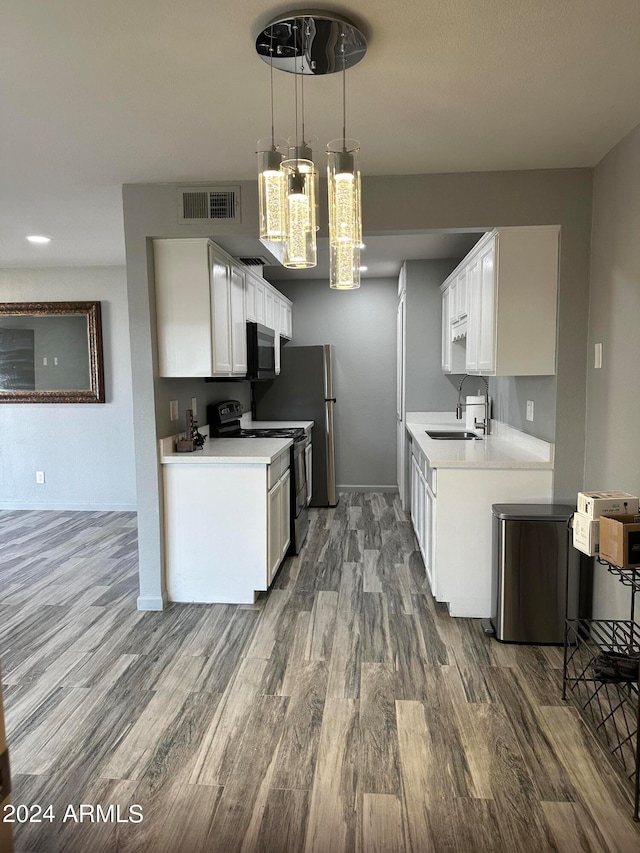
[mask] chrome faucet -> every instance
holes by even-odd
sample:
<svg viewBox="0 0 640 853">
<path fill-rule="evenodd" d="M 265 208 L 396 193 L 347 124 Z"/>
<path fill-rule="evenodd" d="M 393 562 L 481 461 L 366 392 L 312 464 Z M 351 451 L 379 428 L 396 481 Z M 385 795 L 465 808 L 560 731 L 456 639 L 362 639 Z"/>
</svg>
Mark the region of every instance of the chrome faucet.
<svg viewBox="0 0 640 853">
<path fill-rule="evenodd" d="M 488 383 L 484 376 L 472 376 L 466 373 L 461 379 L 458 390 L 459 394 L 458 401 L 456 407 L 456 419 L 462 419 L 462 410 L 468 405 L 462 402 L 461 394 L 463 385 L 466 379 L 472 378 L 482 380 L 485 386 L 484 401 L 484 421 L 479 421 L 474 417 L 474 428 L 482 430 L 486 436 L 490 433 L 490 421 Z"/>
</svg>

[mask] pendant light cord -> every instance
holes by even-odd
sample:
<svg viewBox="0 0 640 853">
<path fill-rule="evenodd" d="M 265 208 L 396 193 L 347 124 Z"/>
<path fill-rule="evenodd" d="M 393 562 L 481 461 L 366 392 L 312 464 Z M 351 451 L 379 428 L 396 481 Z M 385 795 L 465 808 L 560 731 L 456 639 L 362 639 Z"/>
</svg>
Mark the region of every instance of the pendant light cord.
<svg viewBox="0 0 640 853">
<path fill-rule="evenodd" d="M 306 41 L 305 24 L 305 18 L 302 22 L 303 37 L 301 43 L 301 129 L 302 137 L 301 141 L 304 146 L 305 143 L 305 129 L 304 106 L 304 46 Z"/>
<path fill-rule="evenodd" d="M 297 23 L 294 27 L 294 50 L 295 54 L 294 63 L 294 73 L 295 95 L 295 131 L 296 149 L 298 148 L 298 88 L 297 79 L 298 75 L 296 65 L 298 53 L 297 42 Z M 298 158 L 298 152 L 296 151 L 296 162 Z"/>
<path fill-rule="evenodd" d="M 274 114 L 274 103 L 273 80 L 273 25 L 271 28 L 270 57 L 270 87 L 271 109 L 271 121 L 272 143 L 272 148 L 275 152 Z"/>
<path fill-rule="evenodd" d="M 345 35 L 343 29 L 341 33 L 342 41 L 342 55 L 343 73 L 342 77 L 343 87 L 343 151 L 346 152 L 346 70 L 345 47 L 344 41 Z"/>
</svg>

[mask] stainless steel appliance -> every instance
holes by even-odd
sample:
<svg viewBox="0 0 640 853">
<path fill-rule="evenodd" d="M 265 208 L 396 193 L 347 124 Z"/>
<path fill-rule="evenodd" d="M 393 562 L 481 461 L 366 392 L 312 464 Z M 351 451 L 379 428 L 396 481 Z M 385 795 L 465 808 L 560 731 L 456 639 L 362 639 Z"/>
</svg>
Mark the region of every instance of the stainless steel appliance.
<svg viewBox="0 0 640 853">
<path fill-rule="evenodd" d="M 247 321 L 247 379 L 254 380 L 263 380 L 275 378 L 275 355 L 276 337 L 273 330 L 259 323 Z"/>
<path fill-rule="evenodd" d="M 207 405 L 207 419 L 210 430 L 210 436 L 216 438 L 293 438 L 293 444 L 290 452 L 291 542 L 291 553 L 298 554 L 306 538 L 309 526 L 306 463 L 306 450 L 311 440 L 302 427 L 284 427 L 243 429 L 239 423 L 243 412 L 242 404 L 235 399 Z"/>
<path fill-rule="evenodd" d="M 312 456 L 312 493 L 311 506 L 336 506 L 338 502 L 335 468 L 334 411 L 336 401 L 332 378 L 333 346 L 323 345 L 298 347 L 286 346 L 282 348 L 280 374 L 274 381 L 254 386 L 254 393 L 256 418 L 263 419 L 314 420 Z"/>
</svg>

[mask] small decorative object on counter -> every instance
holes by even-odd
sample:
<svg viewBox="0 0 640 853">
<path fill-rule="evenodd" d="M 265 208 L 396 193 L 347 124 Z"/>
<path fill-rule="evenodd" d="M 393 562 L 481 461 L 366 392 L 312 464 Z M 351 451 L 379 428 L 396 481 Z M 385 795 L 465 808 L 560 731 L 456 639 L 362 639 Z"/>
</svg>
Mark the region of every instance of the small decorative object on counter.
<svg viewBox="0 0 640 853">
<path fill-rule="evenodd" d="M 192 452 L 203 447 L 206 437 L 199 433 L 197 422 L 193 417 L 193 412 L 190 408 L 185 411 L 186 421 L 186 432 L 185 437 L 178 438 L 176 444 L 176 452 Z"/>
</svg>

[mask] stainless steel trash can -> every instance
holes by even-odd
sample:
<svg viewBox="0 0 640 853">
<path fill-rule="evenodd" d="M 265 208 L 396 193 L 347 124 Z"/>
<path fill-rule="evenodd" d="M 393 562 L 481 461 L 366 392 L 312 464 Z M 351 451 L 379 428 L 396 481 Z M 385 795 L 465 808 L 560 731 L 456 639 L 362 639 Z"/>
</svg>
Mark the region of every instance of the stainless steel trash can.
<svg viewBox="0 0 640 853">
<path fill-rule="evenodd" d="M 564 640 L 564 631 L 568 536 L 567 523 L 574 511 L 574 507 L 558 504 L 493 504 L 493 517 L 492 591 L 493 611 L 491 622 L 496 639 L 505 642 L 540 644 L 561 644 Z M 576 591 L 572 586 L 570 593 L 570 614 L 575 615 L 576 603 Z"/>
</svg>

